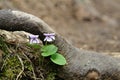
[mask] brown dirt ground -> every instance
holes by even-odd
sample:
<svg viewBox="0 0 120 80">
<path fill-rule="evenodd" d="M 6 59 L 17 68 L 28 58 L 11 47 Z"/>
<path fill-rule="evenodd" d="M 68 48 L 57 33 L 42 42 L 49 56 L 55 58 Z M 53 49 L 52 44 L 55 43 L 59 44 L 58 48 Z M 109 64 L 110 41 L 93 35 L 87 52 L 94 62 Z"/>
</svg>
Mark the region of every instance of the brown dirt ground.
<svg viewBox="0 0 120 80">
<path fill-rule="evenodd" d="M 54 29 L 63 36 L 74 45 L 78 47 L 83 49 L 92 50 L 100 52 L 110 53 L 112 55 L 120 55 L 120 23 L 119 25 L 120 19 L 120 0 L 0 0 L 0 8 L 3 9 L 16 9 L 24 11 L 32 14 L 37 16 L 41 18 L 47 23 Z"/>
</svg>

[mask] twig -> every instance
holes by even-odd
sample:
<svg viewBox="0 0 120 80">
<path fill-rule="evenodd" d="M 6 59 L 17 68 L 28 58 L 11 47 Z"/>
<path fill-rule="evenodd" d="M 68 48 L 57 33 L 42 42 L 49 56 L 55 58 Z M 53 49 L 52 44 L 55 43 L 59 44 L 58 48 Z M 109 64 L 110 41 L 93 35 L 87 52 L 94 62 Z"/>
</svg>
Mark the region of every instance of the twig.
<svg viewBox="0 0 120 80">
<path fill-rule="evenodd" d="M 17 56 L 22 66 L 22 70 L 21 71 L 17 76 L 16 80 L 18 80 L 21 74 L 23 73 L 24 69 L 24 65 L 22 60 L 19 56 L 18 54 Z"/>
<path fill-rule="evenodd" d="M 32 66 L 33 77 L 34 76 L 33 78 L 36 80 L 37 80 L 34 69 L 33 68 Z M 30 63 L 32 64 L 31 60 L 22 52 L 23 54 Z"/>
<path fill-rule="evenodd" d="M 10 59 L 7 59 L 11 56 L 9 55 L 7 55 L 5 60 L 3 62 L 3 66 L 2 64 L 1 71 L 3 69 L 6 64 L 6 61 Z"/>
</svg>

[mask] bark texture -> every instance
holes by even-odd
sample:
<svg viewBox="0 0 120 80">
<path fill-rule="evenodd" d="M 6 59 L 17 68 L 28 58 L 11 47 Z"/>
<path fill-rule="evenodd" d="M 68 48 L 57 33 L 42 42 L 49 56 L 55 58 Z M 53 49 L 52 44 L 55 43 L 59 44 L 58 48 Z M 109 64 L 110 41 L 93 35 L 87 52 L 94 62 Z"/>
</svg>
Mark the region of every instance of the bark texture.
<svg viewBox="0 0 120 80">
<path fill-rule="evenodd" d="M 66 80 L 108 80 L 106 79 L 113 80 L 120 80 L 120 60 L 109 56 L 107 55 L 101 54 L 96 52 L 81 50 L 73 46 L 68 42 L 61 36 L 53 30 L 43 21 L 41 19 L 30 14 L 19 11 L 11 10 L 0 10 L 0 29 L 2 29 L 10 31 L 25 31 L 34 34 L 38 34 L 40 38 L 43 42 L 44 44 L 44 38 L 43 33 L 48 33 L 55 32 L 56 34 L 56 39 L 54 43 L 59 48 L 59 52 L 64 55 L 67 60 L 68 64 L 62 67 L 59 72 L 59 77 L 60 77 Z"/>
</svg>

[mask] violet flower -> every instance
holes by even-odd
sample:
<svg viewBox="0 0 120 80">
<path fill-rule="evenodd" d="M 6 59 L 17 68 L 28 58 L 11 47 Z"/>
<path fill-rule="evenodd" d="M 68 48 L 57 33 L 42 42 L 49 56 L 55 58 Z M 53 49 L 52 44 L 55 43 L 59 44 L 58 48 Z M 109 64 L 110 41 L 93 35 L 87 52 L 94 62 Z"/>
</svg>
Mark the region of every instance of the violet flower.
<svg viewBox="0 0 120 80">
<path fill-rule="evenodd" d="M 38 40 L 39 35 L 29 35 L 29 40 L 30 44 L 36 43 L 40 43 L 39 38 Z"/>
<path fill-rule="evenodd" d="M 55 40 L 55 33 L 45 33 L 43 34 L 45 37 L 44 41 L 51 42 L 54 40 Z"/>
</svg>

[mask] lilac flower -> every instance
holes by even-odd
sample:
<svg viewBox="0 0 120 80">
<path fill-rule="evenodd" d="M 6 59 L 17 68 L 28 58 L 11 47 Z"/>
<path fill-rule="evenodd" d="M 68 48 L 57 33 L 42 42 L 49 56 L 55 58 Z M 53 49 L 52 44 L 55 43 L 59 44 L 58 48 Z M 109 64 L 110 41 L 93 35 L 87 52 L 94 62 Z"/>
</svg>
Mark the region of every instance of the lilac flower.
<svg viewBox="0 0 120 80">
<path fill-rule="evenodd" d="M 29 35 L 29 38 L 30 44 L 36 43 L 40 43 L 39 38 L 38 40 L 39 35 Z"/>
<path fill-rule="evenodd" d="M 54 40 L 55 40 L 55 33 L 44 33 L 45 38 L 44 41 L 51 42 Z"/>
</svg>

